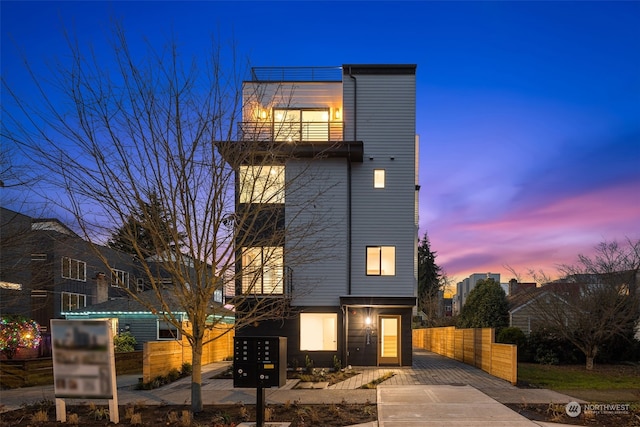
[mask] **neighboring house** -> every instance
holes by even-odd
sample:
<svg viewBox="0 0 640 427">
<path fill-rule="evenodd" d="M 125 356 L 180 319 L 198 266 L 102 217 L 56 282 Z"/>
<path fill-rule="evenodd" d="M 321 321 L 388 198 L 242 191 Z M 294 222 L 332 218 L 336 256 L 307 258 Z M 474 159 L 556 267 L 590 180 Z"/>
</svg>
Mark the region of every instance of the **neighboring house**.
<svg viewBox="0 0 640 427">
<path fill-rule="evenodd" d="M 91 245 L 58 220 L 34 218 L 0 207 L 0 235 L 2 239 L 0 255 L 0 296 L 3 314 L 21 314 L 38 322 L 44 333 L 48 331 L 51 319 L 63 318 L 63 313 L 116 298 L 122 298 L 127 294 L 121 287 L 134 287 L 135 279 L 131 257 L 106 247 L 99 247 L 100 257 Z M 102 260 L 107 260 L 108 266 Z"/>
<path fill-rule="evenodd" d="M 527 335 L 538 328 L 544 326 L 543 322 L 539 313 L 540 307 L 546 307 L 550 304 L 560 304 L 559 308 L 570 301 L 574 301 L 580 296 L 582 286 L 590 286 L 579 283 L 558 281 L 546 284 L 540 287 L 524 286 L 520 291 L 513 294 L 508 297 L 509 307 L 509 326 L 520 328 Z"/>
<path fill-rule="evenodd" d="M 456 294 L 453 296 L 452 307 L 453 314 L 460 314 L 463 307 L 469 294 L 475 287 L 477 283 L 481 280 L 493 279 L 496 283 L 500 284 L 500 274 L 492 273 L 475 273 L 456 284 Z"/>
<path fill-rule="evenodd" d="M 166 320 L 162 314 L 157 311 L 150 310 L 147 305 L 130 298 L 121 298 L 94 305 L 70 312 L 65 313 L 66 319 L 73 320 L 98 319 L 112 319 L 114 331 L 123 332 L 130 332 L 136 339 L 135 350 L 142 350 L 144 343 L 148 341 L 171 340 L 182 340 L 177 328 Z M 169 290 L 164 290 L 163 295 L 163 300 L 178 321 L 183 322 L 188 321 L 188 316 L 176 301 L 173 295 Z M 151 290 L 138 295 L 142 300 L 147 301 L 153 308 L 162 306 L 156 295 L 155 291 Z M 223 319 L 215 319 L 219 323 L 232 324 L 234 320 L 233 313 L 222 308 L 218 310 Z"/>
<path fill-rule="evenodd" d="M 303 366 L 307 356 L 318 366 L 331 366 L 335 357 L 344 365 L 387 365 L 408 366 L 412 364 L 412 316 L 415 312 L 417 291 L 418 195 L 415 76 L 416 65 L 344 65 L 331 68 L 253 68 L 253 79 L 243 83 L 243 135 L 234 143 L 240 149 L 252 149 L 261 163 L 258 140 L 279 152 L 271 165 L 256 165 L 246 160 L 238 165 L 231 154 L 228 158 L 237 171 L 237 212 L 270 203 L 274 217 L 272 233 L 284 232 L 284 240 L 280 247 L 236 247 L 239 269 L 244 275 L 236 284 L 236 293 L 251 294 L 257 298 L 286 298 L 289 302 L 293 316 L 258 322 L 237 331 L 236 336 L 284 336 L 288 338 L 288 360 Z M 258 201 L 245 189 L 259 187 L 269 180 L 266 173 L 282 176 L 280 192 L 260 195 Z M 289 232 L 312 216 L 326 221 L 323 229 L 308 236 L 293 235 Z M 322 247 L 327 241 L 332 243 L 331 250 L 306 257 L 299 255 L 296 248 Z M 271 264 L 253 269 L 266 252 L 273 252 Z M 289 185 L 294 176 L 306 186 Z M 313 198 L 313 206 L 305 206 L 305 201 Z"/>
</svg>

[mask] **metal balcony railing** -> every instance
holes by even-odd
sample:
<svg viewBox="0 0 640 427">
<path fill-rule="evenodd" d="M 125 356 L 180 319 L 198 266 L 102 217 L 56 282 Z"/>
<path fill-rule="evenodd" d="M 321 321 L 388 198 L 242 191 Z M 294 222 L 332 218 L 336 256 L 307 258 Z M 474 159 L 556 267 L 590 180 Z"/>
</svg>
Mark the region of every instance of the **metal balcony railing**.
<svg viewBox="0 0 640 427">
<path fill-rule="evenodd" d="M 325 66 L 323 67 L 253 67 L 251 70 L 252 81 L 259 82 L 315 82 L 342 81 L 342 66 Z"/>
<path fill-rule="evenodd" d="M 269 121 L 251 121 L 247 122 L 241 122 L 237 125 L 240 132 L 240 136 L 239 140 L 248 141 L 278 141 L 289 142 L 312 141 L 316 142 L 320 141 L 335 142 L 343 140 L 343 122 L 339 121 L 309 122 L 296 122 L 276 123 Z"/>
</svg>

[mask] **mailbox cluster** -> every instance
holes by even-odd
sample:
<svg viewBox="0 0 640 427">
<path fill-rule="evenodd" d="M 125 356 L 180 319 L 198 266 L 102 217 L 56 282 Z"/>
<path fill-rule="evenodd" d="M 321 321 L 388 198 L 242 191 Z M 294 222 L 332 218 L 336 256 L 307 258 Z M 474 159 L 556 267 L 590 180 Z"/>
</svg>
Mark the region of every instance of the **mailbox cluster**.
<svg viewBox="0 0 640 427">
<path fill-rule="evenodd" d="M 234 388 L 261 388 L 280 387 L 286 384 L 287 337 L 234 337 Z"/>
</svg>

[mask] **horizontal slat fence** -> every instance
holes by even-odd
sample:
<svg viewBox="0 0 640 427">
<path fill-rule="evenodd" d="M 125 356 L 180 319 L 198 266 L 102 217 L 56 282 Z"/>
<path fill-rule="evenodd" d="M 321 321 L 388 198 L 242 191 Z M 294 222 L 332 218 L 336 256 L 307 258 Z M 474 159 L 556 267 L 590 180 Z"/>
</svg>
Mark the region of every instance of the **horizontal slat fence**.
<svg viewBox="0 0 640 427">
<path fill-rule="evenodd" d="M 439 328 L 413 329 L 413 342 L 415 346 L 459 361 L 479 368 L 492 375 L 506 380 L 515 385 L 517 381 L 517 346 L 510 344 L 501 344 L 495 343 L 495 332 L 494 328 L 458 329 L 454 327 L 443 327 Z"/>
<path fill-rule="evenodd" d="M 191 347 L 187 339 L 183 337 L 180 341 L 175 340 L 163 341 L 151 341 L 143 344 L 143 382 L 147 383 L 160 376 L 165 376 L 173 369 L 181 370 L 184 363 L 192 363 Z M 234 334 L 233 325 L 220 325 L 216 330 L 205 332 L 205 342 L 210 341 L 203 347 L 202 365 L 231 358 L 233 354 L 233 340 Z"/>
</svg>

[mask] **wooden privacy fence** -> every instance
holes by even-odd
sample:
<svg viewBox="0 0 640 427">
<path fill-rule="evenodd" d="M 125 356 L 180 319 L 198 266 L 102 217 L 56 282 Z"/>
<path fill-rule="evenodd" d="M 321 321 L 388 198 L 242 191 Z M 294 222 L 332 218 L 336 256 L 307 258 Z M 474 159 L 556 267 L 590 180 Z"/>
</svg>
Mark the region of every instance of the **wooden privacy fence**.
<svg viewBox="0 0 640 427">
<path fill-rule="evenodd" d="M 495 329 L 491 328 L 473 329 L 458 329 L 454 327 L 443 327 L 439 328 L 413 329 L 413 342 L 414 346 L 448 357 L 479 368 L 492 375 L 506 380 L 515 385 L 517 381 L 517 346 L 512 344 L 503 344 L 495 343 Z"/>
<path fill-rule="evenodd" d="M 191 345 L 183 336 L 181 340 L 155 341 L 143 343 L 143 382 L 147 383 L 159 376 L 165 376 L 173 369 L 181 370 L 184 363 L 192 363 Z M 231 358 L 233 355 L 233 347 L 234 327 L 232 324 L 226 325 L 219 324 L 214 330 L 207 330 L 205 334 L 205 342 L 209 341 L 203 348 L 202 361 L 202 365 Z"/>
<path fill-rule="evenodd" d="M 51 356 L 46 358 L 23 359 L 17 360 L 0 360 L 0 386 L 4 388 L 15 388 L 39 385 L 53 384 L 53 365 Z M 135 352 L 115 353 L 115 363 L 117 375 L 140 373 L 142 371 L 143 351 L 133 351 Z"/>
</svg>

